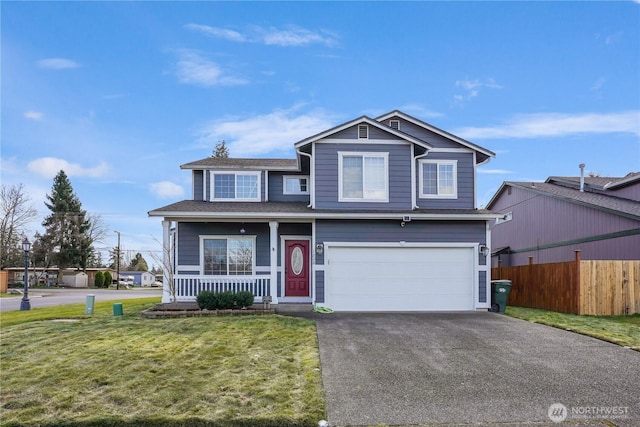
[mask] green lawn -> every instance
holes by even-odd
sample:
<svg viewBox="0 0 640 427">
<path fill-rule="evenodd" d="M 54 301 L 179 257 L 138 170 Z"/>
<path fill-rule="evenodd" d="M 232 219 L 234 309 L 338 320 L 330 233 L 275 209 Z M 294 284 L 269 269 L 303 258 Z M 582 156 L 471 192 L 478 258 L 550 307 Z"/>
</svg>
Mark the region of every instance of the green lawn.
<svg viewBox="0 0 640 427">
<path fill-rule="evenodd" d="M 154 304 L 146 300 L 123 300 L 125 316 L 115 318 L 112 314 L 112 303 L 97 303 L 93 317 L 84 316 L 84 304 L 2 314 L 0 353 L 1 366 L 0 417 L 3 426 L 255 426 L 315 426 L 325 415 L 315 324 L 308 320 L 274 315 L 258 316 L 189 318 L 152 320 L 139 317 L 141 310 Z"/>
<path fill-rule="evenodd" d="M 569 329 L 574 332 L 590 336 L 624 346 L 630 347 L 640 352 L 640 314 L 628 316 L 583 316 L 559 313 L 555 312 L 536 309 L 509 306 L 506 310 L 507 315 L 529 321 L 564 329 Z"/>
</svg>

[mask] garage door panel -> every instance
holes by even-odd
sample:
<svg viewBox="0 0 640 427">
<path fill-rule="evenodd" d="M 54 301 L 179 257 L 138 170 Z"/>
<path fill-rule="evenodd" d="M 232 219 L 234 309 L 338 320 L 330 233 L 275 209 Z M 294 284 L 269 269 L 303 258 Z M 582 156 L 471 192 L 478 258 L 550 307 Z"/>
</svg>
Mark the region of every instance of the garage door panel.
<svg viewBox="0 0 640 427">
<path fill-rule="evenodd" d="M 336 311 L 421 311 L 466 310 L 473 309 L 474 267 L 473 248 L 469 248 L 363 247 L 331 247 L 328 252 L 328 264 L 325 287 L 328 305 Z"/>
</svg>

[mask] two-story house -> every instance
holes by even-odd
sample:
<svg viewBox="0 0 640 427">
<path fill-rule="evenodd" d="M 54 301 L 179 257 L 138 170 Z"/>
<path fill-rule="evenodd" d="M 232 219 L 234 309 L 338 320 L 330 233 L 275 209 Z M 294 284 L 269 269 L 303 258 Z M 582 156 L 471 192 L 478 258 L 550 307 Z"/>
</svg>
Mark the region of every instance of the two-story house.
<svg viewBox="0 0 640 427">
<path fill-rule="evenodd" d="M 207 158 L 182 165 L 182 169 L 190 170 L 193 178 L 192 198 L 150 211 L 150 216 L 163 218 L 163 240 L 165 252 L 172 254 L 177 301 L 193 301 L 200 290 L 251 290 L 258 298 L 269 295 L 274 304 L 305 303 L 328 307 L 337 311 L 431 311 L 484 309 L 490 306 L 488 253 L 490 245 L 490 222 L 497 217 L 489 211 L 476 209 L 476 171 L 478 166 L 490 160 L 494 153 L 399 111 L 394 111 L 374 119 L 363 116 L 295 143 L 296 159 L 271 159 Z M 172 296 L 165 276 L 163 302 L 171 302 Z"/>
</svg>

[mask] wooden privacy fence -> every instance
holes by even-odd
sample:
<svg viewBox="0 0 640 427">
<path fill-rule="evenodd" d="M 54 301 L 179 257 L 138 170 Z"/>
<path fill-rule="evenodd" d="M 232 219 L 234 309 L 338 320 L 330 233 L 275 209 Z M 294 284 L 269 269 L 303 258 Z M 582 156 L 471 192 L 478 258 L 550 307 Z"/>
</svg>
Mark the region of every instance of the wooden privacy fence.
<svg viewBox="0 0 640 427">
<path fill-rule="evenodd" d="M 512 288 L 508 298 L 508 305 L 544 309 L 558 312 L 585 315 L 623 315 L 640 313 L 640 261 L 580 260 L 579 251 L 576 251 L 576 261 L 557 263 L 533 264 L 533 257 L 529 257 L 529 265 L 510 267 L 499 266 L 492 269 L 492 280 L 507 279 L 512 281 Z"/>
</svg>

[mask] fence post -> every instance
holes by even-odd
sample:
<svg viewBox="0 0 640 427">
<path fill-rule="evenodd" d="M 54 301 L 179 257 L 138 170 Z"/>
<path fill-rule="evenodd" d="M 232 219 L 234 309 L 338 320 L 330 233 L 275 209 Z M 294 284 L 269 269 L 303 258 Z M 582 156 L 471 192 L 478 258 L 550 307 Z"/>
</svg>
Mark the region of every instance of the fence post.
<svg viewBox="0 0 640 427">
<path fill-rule="evenodd" d="M 502 279 L 502 261 L 499 255 L 498 262 L 498 279 Z"/>
<path fill-rule="evenodd" d="M 581 305 L 580 297 L 581 289 L 580 267 L 581 261 L 581 255 L 580 257 L 581 251 L 579 250 L 575 250 L 575 269 L 576 267 L 575 276 L 576 276 L 574 285 L 575 287 L 575 297 L 576 301 L 575 306 L 575 314 L 582 314 L 580 309 Z"/>
</svg>

